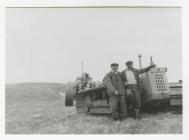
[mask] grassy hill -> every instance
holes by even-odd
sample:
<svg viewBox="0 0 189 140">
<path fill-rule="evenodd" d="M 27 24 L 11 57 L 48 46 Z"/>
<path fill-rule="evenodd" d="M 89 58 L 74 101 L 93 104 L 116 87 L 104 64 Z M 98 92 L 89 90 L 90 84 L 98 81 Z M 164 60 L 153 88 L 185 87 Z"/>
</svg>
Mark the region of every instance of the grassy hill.
<svg viewBox="0 0 189 140">
<path fill-rule="evenodd" d="M 22 84 L 8 85 L 6 87 L 6 134 L 171 134 L 175 133 L 180 134 L 182 133 L 182 115 L 178 115 L 170 113 L 144 114 L 143 112 L 141 120 L 137 120 L 130 118 L 122 122 L 118 121 L 112 121 L 109 117 L 103 116 L 96 117 L 94 116 L 88 116 L 84 114 L 78 114 L 75 109 L 75 107 L 65 107 L 64 97 L 57 93 L 56 91 L 60 91 L 64 92 L 65 85 L 56 83 L 26 83 Z"/>
<path fill-rule="evenodd" d="M 38 82 L 40 83 L 34 82 L 33 83 L 31 82 L 29 83 L 22 83 L 12 84 L 8 84 L 6 85 L 7 89 L 9 87 L 16 87 L 20 88 L 18 87 L 25 88 L 35 88 L 35 87 L 37 88 L 50 89 L 64 92 L 66 85 L 67 84 L 57 83 L 42 83 Z"/>
</svg>

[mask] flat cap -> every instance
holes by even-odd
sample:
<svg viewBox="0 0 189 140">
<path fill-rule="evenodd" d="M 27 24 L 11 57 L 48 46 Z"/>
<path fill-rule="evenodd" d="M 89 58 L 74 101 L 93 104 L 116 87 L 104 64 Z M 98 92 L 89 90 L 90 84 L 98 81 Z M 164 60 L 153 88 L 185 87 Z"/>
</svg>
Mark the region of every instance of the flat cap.
<svg viewBox="0 0 189 140">
<path fill-rule="evenodd" d="M 113 63 L 112 62 L 111 67 L 114 66 L 119 66 L 119 64 L 117 63 Z"/>
<path fill-rule="evenodd" d="M 127 65 L 132 64 L 133 64 L 133 61 L 127 61 L 125 64 Z"/>
</svg>

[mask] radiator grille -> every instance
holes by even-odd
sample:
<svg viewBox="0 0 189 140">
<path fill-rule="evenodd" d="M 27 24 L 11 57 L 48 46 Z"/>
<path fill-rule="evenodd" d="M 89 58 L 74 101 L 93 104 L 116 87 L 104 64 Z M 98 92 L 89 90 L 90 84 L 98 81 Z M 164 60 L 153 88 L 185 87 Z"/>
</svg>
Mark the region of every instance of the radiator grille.
<svg viewBox="0 0 189 140">
<path fill-rule="evenodd" d="M 167 91 L 168 89 L 165 79 L 165 78 L 164 74 L 156 73 L 154 73 L 154 74 L 156 85 L 157 90 L 163 92 L 163 91 Z"/>
</svg>

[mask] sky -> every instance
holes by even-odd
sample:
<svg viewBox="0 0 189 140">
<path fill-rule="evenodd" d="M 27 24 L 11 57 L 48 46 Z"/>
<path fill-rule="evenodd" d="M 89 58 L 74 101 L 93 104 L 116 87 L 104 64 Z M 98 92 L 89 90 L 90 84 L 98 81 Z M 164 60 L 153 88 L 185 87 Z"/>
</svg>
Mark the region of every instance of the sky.
<svg viewBox="0 0 189 140">
<path fill-rule="evenodd" d="M 125 69 L 125 62 L 129 60 L 133 60 L 135 68 L 139 68 L 138 54 L 142 54 L 142 67 L 148 66 L 150 63 L 150 56 L 152 56 L 154 62 L 159 67 L 167 67 L 168 71 L 167 74 L 169 82 L 174 82 L 182 79 L 182 62 L 181 17 L 181 8 L 142 8 L 136 7 L 134 8 L 7 8 L 6 11 L 6 61 L 6 73 L 5 82 L 8 83 L 33 82 L 57 82 L 64 83 L 68 81 L 74 81 L 76 77 L 81 75 L 81 63 L 83 60 L 84 66 L 84 71 L 90 73 L 94 80 L 102 80 L 105 74 L 110 71 L 110 65 L 113 61 L 119 63 L 119 70 L 121 71 Z"/>
</svg>

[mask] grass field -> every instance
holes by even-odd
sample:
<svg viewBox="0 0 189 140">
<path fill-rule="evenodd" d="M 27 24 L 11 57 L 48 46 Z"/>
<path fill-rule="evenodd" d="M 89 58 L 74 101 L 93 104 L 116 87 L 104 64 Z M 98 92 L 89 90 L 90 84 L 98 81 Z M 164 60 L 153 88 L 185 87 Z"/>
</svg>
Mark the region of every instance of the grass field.
<svg viewBox="0 0 189 140">
<path fill-rule="evenodd" d="M 80 114 L 76 113 L 75 107 L 64 107 L 64 97 L 49 89 L 63 91 L 64 85 L 58 84 L 17 84 L 13 85 L 7 85 L 6 88 L 6 134 L 182 134 L 182 115 L 169 113 L 165 113 L 149 114 L 143 113 L 140 120 L 136 120 L 132 118 L 129 118 L 122 122 L 118 121 L 112 121 L 109 117 L 103 116 L 88 116 L 84 114 Z"/>
</svg>

